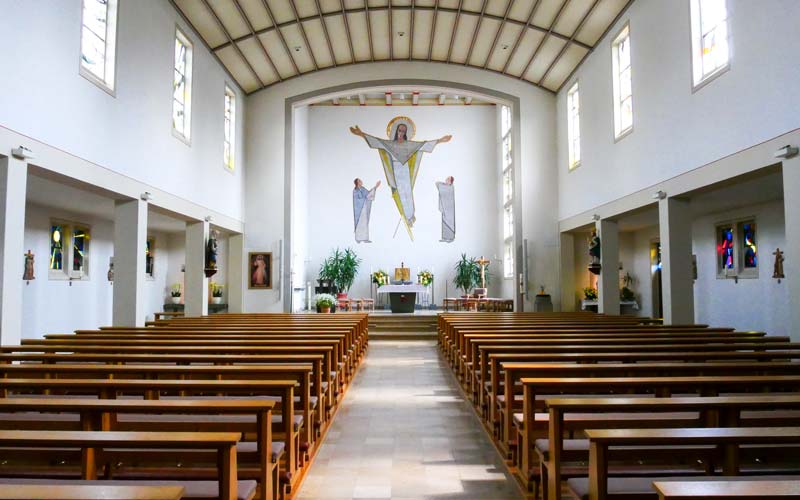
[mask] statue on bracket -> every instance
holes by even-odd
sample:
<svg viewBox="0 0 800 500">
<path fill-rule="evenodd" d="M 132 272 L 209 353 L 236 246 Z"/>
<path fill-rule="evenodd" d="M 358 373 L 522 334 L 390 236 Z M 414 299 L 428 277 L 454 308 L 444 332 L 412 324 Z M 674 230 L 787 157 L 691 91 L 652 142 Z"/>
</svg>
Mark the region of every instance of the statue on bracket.
<svg viewBox="0 0 800 500">
<path fill-rule="evenodd" d="M 412 228 L 416 220 L 413 192 L 423 153 L 431 153 L 437 144 L 451 141 L 452 135 L 446 135 L 436 140 L 422 141 L 412 141 L 416 131 L 414 123 L 409 117 L 399 116 L 392 119 L 387 126 L 387 135 L 389 139 L 383 139 L 364 133 L 357 125 L 350 128 L 351 133 L 365 139 L 370 148 L 379 150 L 387 182 L 391 188 L 391 192 L 401 217 L 398 223 L 403 222 L 412 241 L 413 237 Z"/>
<path fill-rule="evenodd" d="M 35 279 L 34 272 L 34 255 L 29 248 L 28 253 L 24 254 L 25 258 L 23 280 L 28 281 Z"/>
<path fill-rule="evenodd" d="M 436 182 L 436 186 L 439 194 L 439 209 L 442 218 L 441 223 L 441 231 L 442 235 L 440 241 L 449 243 L 454 241 L 455 237 L 455 212 L 454 189 L 454 176 L 448 176 L 444 182 Z"/>
<path fill-rule="evenodd" d="M 369 233 L 369 225 L 372 203 L 375 198 L 376 191 L 382 181 L 377 181 L 375 185 L 371 190 L 367 190 L 363 185 L 363 181 L 359 178 L 354 179 L 353 201 L 354 223 L 354 229 L 355 239 L 357 243 L 365 242 L 370 244 Z"/>
<path fill-rule="evenodd" d="M 785 279 L 783 263 L 785 259 L 783 256 L 784 252 L 779 249 L 781 248 L 776 248 L 776 251 L 772 253 L 775 257 L 774 269 L 773 278 L 777 279 L 779 284 L 781 281 L 781 279 Z"/>
<path fill-rule="evenodd" d="M 218 251 L 217 234 L 217 230 L 210 230 L 209 236 L 206 247 L 205 277 L 210 277 L 217 273 L 217 255 Z"/>
<path fill-rule="evenodd" d="M 589 243 L 589 247 L 590 263 L 588 267 L 589 271 L 595 275 L 599 275 L 601 268 L 600 256 L 601 254 L 601 242 L 596 230 L 592 230 L 591 237 Z"/>
</svg>

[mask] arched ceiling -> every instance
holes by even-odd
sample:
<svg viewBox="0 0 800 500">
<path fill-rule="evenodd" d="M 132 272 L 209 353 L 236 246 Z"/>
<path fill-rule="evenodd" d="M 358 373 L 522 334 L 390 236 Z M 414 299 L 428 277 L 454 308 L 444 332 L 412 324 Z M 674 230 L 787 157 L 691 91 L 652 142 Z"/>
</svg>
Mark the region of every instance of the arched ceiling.
<svg viewBox="0 0 800 500">
<path fill-rule="evenodd" d="M 559 89 L 633 0 L 171 0 L 245 92 L 250 93 L 307 73 L 343 65 L 384 61 L 425 61 L 470 66 L 508 76 L 554 92 Z"/>
</svg>

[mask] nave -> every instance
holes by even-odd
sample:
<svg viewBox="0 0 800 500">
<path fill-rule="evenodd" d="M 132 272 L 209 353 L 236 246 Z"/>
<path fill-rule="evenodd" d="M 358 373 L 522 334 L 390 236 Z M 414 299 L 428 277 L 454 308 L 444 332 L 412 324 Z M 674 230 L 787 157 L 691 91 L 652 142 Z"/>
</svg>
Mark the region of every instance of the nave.
<svg viewBox="0 0 800 500">
<path fill-rule="evenodd" d="M 342 404 L 297 497 L 301 500 L 366 498 L 429 499 L 518 499 L 523 497 L 499 455 L 489 440 L 432 341 L 390 340 L 375 340 L 370 342 L 369 352 Z"/>
</svg>

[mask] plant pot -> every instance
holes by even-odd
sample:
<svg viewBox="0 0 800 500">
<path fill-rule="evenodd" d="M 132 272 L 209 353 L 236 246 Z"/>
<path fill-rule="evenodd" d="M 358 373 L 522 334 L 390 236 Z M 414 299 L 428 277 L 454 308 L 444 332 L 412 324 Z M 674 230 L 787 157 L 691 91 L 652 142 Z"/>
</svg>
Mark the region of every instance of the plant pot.
<svg viewBox="0 0 800 500">
<path fill-rule="evenodd" d="M 320 312 L 324 314 L 328 314 L 331 312 L 331 308 L 330 306 L 324 307 L 321 306 L 320 308 Z"/>
<path fill-rule="evenodd" d="M 222 302 L 222 297 L 212 297 L 211 302 L 213 304 L 221 304 Z"/>
<path fill-rule="evenodd" d="M 181 298 L 180 296 L 176 297 L 170 297 L 172 305 L 173 304 L 180 304 Z"/>
<path fill-rule="evenodd" d="M 340 300 L 347 299 L 347 293 L 337 293 L 337 299 Z"/>
</svg>

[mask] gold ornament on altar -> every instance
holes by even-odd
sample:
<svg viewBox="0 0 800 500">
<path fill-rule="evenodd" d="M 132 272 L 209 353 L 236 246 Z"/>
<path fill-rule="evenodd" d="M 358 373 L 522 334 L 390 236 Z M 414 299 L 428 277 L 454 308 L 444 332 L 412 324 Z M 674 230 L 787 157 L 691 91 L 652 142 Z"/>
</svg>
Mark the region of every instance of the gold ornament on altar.
<svg viewBox="0 0 800 500">
<path fill-rule="evenodd" d="M 394 273 L 394 281 L 410 282 L 410 269 L 405 267 L 403 262 L 401 262 L 401 267 L 395 268 Z"/>
</svg>

